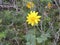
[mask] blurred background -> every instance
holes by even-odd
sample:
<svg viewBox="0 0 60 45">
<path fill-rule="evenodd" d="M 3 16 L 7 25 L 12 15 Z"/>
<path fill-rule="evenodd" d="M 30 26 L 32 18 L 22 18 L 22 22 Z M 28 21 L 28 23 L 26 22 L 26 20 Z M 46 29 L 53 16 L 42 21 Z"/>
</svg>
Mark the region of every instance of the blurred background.
<svg viewBox="0 0 60 45">
<path fill-rule="evenodd" d="M 60 45 L 60 0 L 0 0 L 0 45 Z M 30 11 L 35 11 L 39 13 L 37 14 L 41 16 L 41 20 L 38 25 L 39 26 L 32 26 L 28 24 L 27 25 L 26 18 L 26 17 Z"/>
</svg>

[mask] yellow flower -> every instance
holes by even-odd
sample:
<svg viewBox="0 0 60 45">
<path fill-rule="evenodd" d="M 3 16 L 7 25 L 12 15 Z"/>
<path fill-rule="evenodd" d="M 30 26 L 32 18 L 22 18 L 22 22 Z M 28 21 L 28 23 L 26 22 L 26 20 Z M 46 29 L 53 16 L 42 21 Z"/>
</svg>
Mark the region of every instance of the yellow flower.
<svg viewBox="0 0 60 45">
<path fill-rule="evenodd" d="M 40 20 L 41 16 L 38 16 L 38 12 L 32 11 L 28 14 L 26 22 L 27 20 L 28 24 L 31 24 L 33 26 L 37 24 L 38 24 L 38 23 Z"/>
<path fill-rule="evenodd" d="M 47 6 L 49 9 L 53 6 L 52 5 L 49 1 Z"/>
<path fill-rule="evenodd" d="M 34 7 L 34 3 L 32 2 L 28 2 L 26 6 L 28 9 L 29 7 L 29 9 Z"/>
</svg>

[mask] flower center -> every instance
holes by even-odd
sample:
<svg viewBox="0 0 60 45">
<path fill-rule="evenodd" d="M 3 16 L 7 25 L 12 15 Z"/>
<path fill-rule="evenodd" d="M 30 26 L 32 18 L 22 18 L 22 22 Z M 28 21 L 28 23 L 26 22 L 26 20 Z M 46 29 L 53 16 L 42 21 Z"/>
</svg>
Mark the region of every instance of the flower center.
<svg viewBox="0 0 60 45">
<path fill-rule="evenodd" d="M 32 17 L 31 20 L 33 23 L 35 21 L 35 17 Z"/>
</svg>

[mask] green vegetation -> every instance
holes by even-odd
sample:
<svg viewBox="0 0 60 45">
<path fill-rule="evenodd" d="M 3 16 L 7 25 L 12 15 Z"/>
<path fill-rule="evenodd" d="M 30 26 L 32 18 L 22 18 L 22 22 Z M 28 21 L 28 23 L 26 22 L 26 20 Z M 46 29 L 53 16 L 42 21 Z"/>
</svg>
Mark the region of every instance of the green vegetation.
<svg viewBox="0 0 60 45">
<path fill-rule="evenodd" d="M 0 45 L 60 45 L 60 6 L 58 1 L 56 0 L 19 0 L 13 1 L 11 0 L 11 1 L 7 0 L 4 0 L 4 3 L 7 3 L 8 1 L 9 5 L 12 1 L 13 3 L 13 6 L 14 4 L 13 8 L 9 8 L 7 5 L 8 8 L 5 9 L 5 7 L 1 9 L 3 10 L 0 10 Z M 31 12 L 29 11 L 34 11 L 38 12 L 38 15 L 42 17 L 41 18 L 37 25 L 32 26 L 26 22 L 27 18 L 26 20 L 27 15 Z M 33 3 L 28 3 L 28 2 L 32 2 Z"/>
</svg>

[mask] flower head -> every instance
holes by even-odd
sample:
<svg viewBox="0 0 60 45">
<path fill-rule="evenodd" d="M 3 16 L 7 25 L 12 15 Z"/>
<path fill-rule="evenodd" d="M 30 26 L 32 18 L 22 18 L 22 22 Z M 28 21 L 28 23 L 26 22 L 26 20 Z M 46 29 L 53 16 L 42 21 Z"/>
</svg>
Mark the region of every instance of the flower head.
<svg viewBox="0 0 60 45">
<path fill-rule="evenodd" d="M 38 16 L 38 12 L 32 11 L 28 14 L 26 22 L 27 20 L 28 24 L 31 24 L 33 26 L 37 24 L 38 24 L 38 23 L 40 20 L 41 16 Z"/>
<path fill-rule="evenodd" d="M 26 6 L 26 7 L 30 9 L 30 8 L 34 7 L 34 3 L 32 2 L 28 2 Z"/>
<path fill-rule="evenodd" d="M 49 9 L 53 6 L 52 5 L 49 1 L 47 6 Z"/>
</svg>

